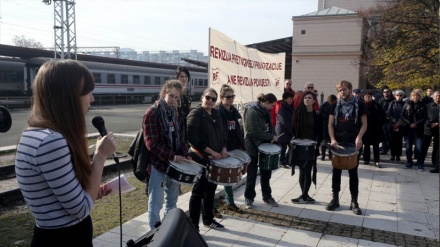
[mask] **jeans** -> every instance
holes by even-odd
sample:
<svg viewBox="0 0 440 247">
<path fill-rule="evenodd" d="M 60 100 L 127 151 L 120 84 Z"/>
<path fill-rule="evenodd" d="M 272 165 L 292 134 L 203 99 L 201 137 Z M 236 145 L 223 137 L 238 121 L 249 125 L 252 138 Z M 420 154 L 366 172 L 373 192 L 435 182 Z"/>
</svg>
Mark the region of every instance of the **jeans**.
<svg viewBox="0 0 440 247">
<path fill-rule="evenodd" d="M 359 191 L 358 190 L 359 185 L 358 170 L 358 164 L 355 168 L 348 170 L 349 176 L 349 187 L 351 195 L 357 196 Z M 342 170 L 338 169 L 337 169 L 333 167 L 332 180 L 332 189 L 333 193 L 338 193 L 340 192 L 341 178 Z"/>
<path fill-rule="evenodd" d="M 407 163 L 407 167 L 411 167 L 413 166 L 413 162 L 412 155 L 413 155 L 412 146 L 415 145 L 415 149 L 414 150 L 416 154 L 417 160 L 417 164 L 419 169 L 423 169 L 424 167 L 422 157 L 422 138 L 417 136 L 417 128 L 410 128 L 405 136 L 405 143 L 406 153 Z"/>
<path fill-rule="evenodd" d="M 225 195 L 225 199 L 227 204 L 234 204 L 234 202 L 233 191 L 232 186 L 224 186 Z"/>
<path fill-rule="evenodd" d="M 258 157 L 255 157 L 251 156 L 251 161 L 248 167 L 247 176 L 247 178 L 245 190 L 245 198 L 248 199 L 254 200 L 256 196 L 255 187 L 258 168 Z M 266 200 L 272 198 L 271 192 L 272 192 L 270 185 L 270 180 L 272 171 L 270 170 L 261 170 L 260 168 L 260 177 L 261 175 L 260 181 L 262 192 L 263 199 Z"/>
<path fill-rule="evenodd" d="M 160 220 L 159 213 L 163 206 L 164 200 L 164 192 L 165 194 L 165 216 L 170 209 L 176 208 L 176 204 L 178 199 L 179 191 L 179 184 L 170 179 L 163 173 L 159 171 L 152 165 L 149 183 L 148 194 L 148 213 L 149 225 L 152 231 L 154 228 L 154 224 Z"/>
<path fill-rule="evenodd" d="M 391 124 L 387 123 L 386 123 L 382 125 L 384 136 L 384 138 L 382 144 L 382 150 L 385 154 L 386 151 L 387 153 L 389 149 L 390 139 L 390 134 L 392 126 Z"/>
<path fill-rule="evenodd" d="M 288 145 L 287 143 L 280 143 L 281 148 L 280 159 L 279 163 L 282 165 L 289 164 L 289 162 L 288 158 L 290 155 L 290 151 L 291 151 L 289 147 L 288 151 L 286 155 L 286 152 Z"/>
<path fill-rule="evenodd" d="M 199 181 L 194 184 L 189 204 L 189 215 L 194 226 L 198 229 L 199 219 L 200 221 L 201 206 L 202 198 L 203 200 L 203 205 L 202 216 L 203 224 L 207 225 L 211 224 L 214 218 L 213 210 L 214 208 L 214 202 L 215 192 L 218 185 L 208 181 L 206 177 L 206 169 L 203 169 L 202 175 Z"/>
<path fill-rule="evenodd" d="M 373 147 L 373 150 L 374 162 L 379 162 L 380 158 L 379 147 L 379 143 L 376 143 L 372 144 L 366 144 L 362 145 L 364 146 L 363 154 L 363 158 L 365 162 L 370 162 L 370 153 L 371 153 L 370 149 L 370 145 L 374 146 Z"/>
</svg>

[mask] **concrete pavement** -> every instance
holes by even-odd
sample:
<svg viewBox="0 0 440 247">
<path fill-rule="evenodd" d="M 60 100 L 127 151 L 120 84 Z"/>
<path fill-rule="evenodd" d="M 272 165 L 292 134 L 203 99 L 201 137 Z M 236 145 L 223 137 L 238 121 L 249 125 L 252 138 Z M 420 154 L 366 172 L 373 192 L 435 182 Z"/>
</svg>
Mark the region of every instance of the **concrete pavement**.
<svg viewBox="0 0 440 247">
<path fill-rule="evenodd" d="M 343 170 L 340 198 L 341 207 L 334 211 L 325 211 L 325 206 L 331 199 L 331 176 L 332 167 L 330 161 L 319 161 L 316 190 L 313 183 L 309 193 L 317 202 L 312 204 L 294 204 L 289 200 L 299 196 L 298 173 L 290 177 L 290 169 L 280 168 L 273 172 L 271 182 L 273 198 L 279 203 L 279 207 L 271 207 L 262 201 L 260 184 L 256 185 L 257 195 L 254 204 L 254 209 L 244 209 L 244 201 L 244 178 L 234 191 L 236 204 L 244 210 L 242 214 L 227 211 L 220 207 L 223 217 L 220 221 L 227 228 L 223 231 L 206 228 L 200 223 L 201 234 L 209 246 L 439 246 L 439 175 L 412 169 L 403 169 L 405 160 L 397 163 L 381 162 L 385 168 L 379 169 L 371 165 L 359 165 L 359 202 L 363 215 L 355 215 L 349 210 L 350 196 L 348 185 L 348 173 Z M 123 225 L 123 244 L 130 239 L 137 239 L 148 231 L 147 214 L 145 213 Z M 94 239 L 94 246 L 119 246 L 119 226 Z M 188 211 L 190 192 L 179 197 L 178 208 Z M 218 186 L 217 198 L 223 194 L 223 186 Z M 382 160 L 387 160 L 390 156 L 384 155 Z"/>
</svg>

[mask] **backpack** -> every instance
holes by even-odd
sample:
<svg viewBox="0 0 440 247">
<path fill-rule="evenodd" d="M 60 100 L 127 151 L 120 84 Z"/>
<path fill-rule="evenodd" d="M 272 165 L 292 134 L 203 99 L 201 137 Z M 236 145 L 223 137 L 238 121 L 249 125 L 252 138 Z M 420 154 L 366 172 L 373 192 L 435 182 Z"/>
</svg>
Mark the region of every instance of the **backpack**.
<svg viewBox="0 0 440 247">
<path fill-rule="evenodd" d="M 137 179 L 143 182 L 148 184 L 149 179 L 149 175 L 148 171 L 150 151 L 146 148 L 143 137 L 143 129 L 141 128 L 132 142 L 128 151 L 128 154 L 132 157 L 130 161 L 133 169 L 133 172 Z"/>
</svg>

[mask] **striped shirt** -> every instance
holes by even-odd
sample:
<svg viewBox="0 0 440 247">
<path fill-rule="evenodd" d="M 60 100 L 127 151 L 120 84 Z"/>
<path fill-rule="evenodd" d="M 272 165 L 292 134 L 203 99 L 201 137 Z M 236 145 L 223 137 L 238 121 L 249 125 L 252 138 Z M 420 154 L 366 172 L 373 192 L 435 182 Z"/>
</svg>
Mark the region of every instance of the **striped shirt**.
<svg viewBox="0 0 440 247">
<path fill-rule="evenodd" d="M 35 219 L 37 226 L 41 228 L 61 228 L 77 224 L 89 215 L 94 202 L 91 197 L 82 187 L 75 175 L 70 152 L 66 139 L 60 134 L 48 129 L 31 129 L 23 132 L 17 148 L 15 167 L 16 177 L 21 191 Z"/>
</svg>

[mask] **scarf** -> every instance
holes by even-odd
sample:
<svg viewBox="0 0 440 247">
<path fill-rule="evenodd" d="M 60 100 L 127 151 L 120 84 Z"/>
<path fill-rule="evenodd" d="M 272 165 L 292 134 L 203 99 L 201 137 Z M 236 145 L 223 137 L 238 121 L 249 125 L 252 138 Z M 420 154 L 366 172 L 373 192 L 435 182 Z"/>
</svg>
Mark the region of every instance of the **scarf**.
<svg viewBox="0 0 440 247">
<path fill-rule="evenodd" d="M 352 115 L 354 107 L 355 109 L 355 124 L 357 123 L 358 115 L 358 103 L 357 98 L 352 96 L 348 101 L 344 101 L 343 99 L 338 99 L 335 110 L 334 114 L 335 118 L 335 125 L 337 125 L 337 121 L 339 114 L 340 110 L 343 115 L 343 116 L 347 121 Z"/>
<path fill-rule="evenodd" d="M 175 107 L 168 106 L 164 100 L 159 98 L 158 103 L 158 108 L 160 112 L 161 117 L 159 121 L 161 121 L 163 128 L 165 134 L 167 138 L 167 142 L 168 146 L 172 148 L 176 152 L 180 146 L 179 128 L 177 118 L 177 112 Z M 173 126 L 174 129 L 170 129 L 170 122 L 172 122 Z M 176 134 L 174 139 L 173 137 L 173 130 Z M 168 117 L 170 117 L 172 121 L 170 121 Z"/>
</svg>

